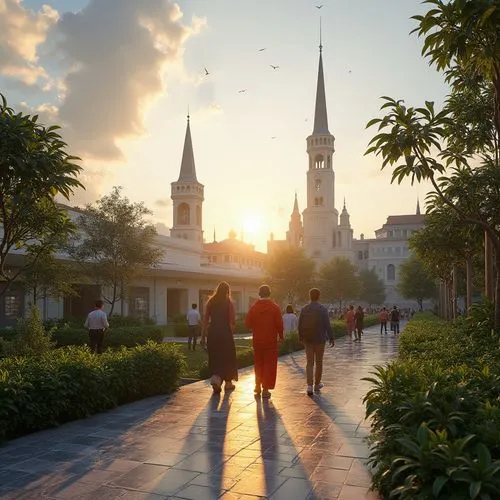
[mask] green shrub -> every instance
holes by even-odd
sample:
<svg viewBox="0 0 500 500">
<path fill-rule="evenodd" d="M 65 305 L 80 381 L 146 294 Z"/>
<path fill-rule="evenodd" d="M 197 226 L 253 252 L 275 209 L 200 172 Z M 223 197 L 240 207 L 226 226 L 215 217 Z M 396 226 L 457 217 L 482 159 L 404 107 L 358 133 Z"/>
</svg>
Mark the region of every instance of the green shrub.
<svg viewBox="0 0 500 500">
<path fill-rule="evenodd" d="M 377 367 L 373 377 L 369 378 L 373 386 L 365 398 L 367 413 L 372 419 L 372 447 L 371 462 L 375 468 L 374 485 L 386 498 L 409 499 L 459 499 L 500 498 L 500 349 L 496 341 L 489 334 L 472 329 L 466 319 L 450 324 L 429 315 L 416 315 L 401 334 L 399 359 L 383 367 Z"/>
<path fill-rule="evenodd" d="M 135 326 L 127 327 L 112 327 L 105 333 L 104 342 L 104 347 L 116 348 L 119 347 L 132 347 L 145 344 L 149 341 L 160 343 L 163 341 L 163 332 L 161 328 L 157 326 L 149 326 L 145 325 L 139 327 Z M 86 345 L 88 342 L 88 330 L 81 328 L 76 328 L 68 327 L 54 331 L 54 339 L 58 347 L 73 345 Z"/>
<path fill-rule="evenodd" d="M 184 366 L 184 358 L 175 345 L 150 343 L 130 349 L 123 348 L 117 351 L 108 351 L 99 356 L 94 355 L 85 347 L 68 347 L 51 351 L 39 356 L 11 357 L 0 361 L 0 440 L 11 438 L 93 414 L 135 400 L 159 394 L 168 394 L 177 388 L 180 373 Z"/>
</svg>

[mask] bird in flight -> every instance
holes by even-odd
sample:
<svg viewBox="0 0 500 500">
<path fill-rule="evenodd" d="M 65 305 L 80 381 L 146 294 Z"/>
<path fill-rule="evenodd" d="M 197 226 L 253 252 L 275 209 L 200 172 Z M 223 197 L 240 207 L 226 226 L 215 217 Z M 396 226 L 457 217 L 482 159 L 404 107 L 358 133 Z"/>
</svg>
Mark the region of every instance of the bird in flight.
<svg viewBox="0 0 500 500">
<path fill-rule="evenodd" d="M 206 67 L 204 68 L 205 76 L 211 75 L 210 74 Z"/>
<path fill-rule="evenodd" d="M 267 49 L 265 47 L 260 49 L 257 51 L 261 52 Z"/>
<path fill-rule="evenodd" d="M 323 4 L 321 5 L 317 6 L 319 5 L 314 6 L 318 9 L 321 9 L 324 5 Z"/>
<path fill-rule="evenodd" d="M 279 66 L 275 65 L 272 65 L 271 63 L 270 68 L 271 66 L 273 70 L 279 69 Z"/>
<path fill-rule="evenodd" d="M 242 89 L 237 92 L 239 93 L 243 93 L 247 91 L 247 89 Z"/>
<path fill-rule="evenodd" d="M 276 139 L 276 136 L 272 136 L 271 139 Z"/>
</svg>

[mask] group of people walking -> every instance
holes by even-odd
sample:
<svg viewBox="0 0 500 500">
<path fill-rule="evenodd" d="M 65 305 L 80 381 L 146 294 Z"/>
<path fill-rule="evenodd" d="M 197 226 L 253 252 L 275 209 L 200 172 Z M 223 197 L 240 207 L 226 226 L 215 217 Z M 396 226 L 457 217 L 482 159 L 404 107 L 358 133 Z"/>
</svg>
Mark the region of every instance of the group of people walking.
<svg viewBox="0 0 500 500">
<path fill-rule="evenodd" d="M 387 335 L 387 323 L 390 322 L 390 329 L 395 335 L 400 333 L 400 323 L 401 315 L 399 310 L 395 304 L 392 310 L 388 311 L 384 306 L 379 314 L 380 324 L 380 333 L 382 336 L 384 329 Z"/>
<path fill-rule="evenodd" d="M 345 315 L 346 326 L 347 332 L 350 336 L 351 341 L 357 342 L 361 340 L 361 336 L 363 335 L 364 325 L 364 312 L 363 308 L 359 305 L 355 310 L 353 305 L 350 305 Z"/>
<path fill-rule="evenodd" d="M 321 391 L 322 386 L 323 359 L 326 343 L 334 346 L 334 338 L 327 310 L 319 303 L 320 291 L 316 288 L 309 290 L 310 303 L 302 309 L 297 319 L 292 306 L 287 306 L 284 316 L 280 308 L 271 298 L 271 288 L 264 284 L 259 289 L 259 298 L 251 307 L 244 322 L 252 333 L 252 342 L 254 354 L 255 385 L 254 394 L 263 398 L 269 398 L 276 384 L 279 343 L 283 341 L 286 332 L 298 331 L 300 341 L 304 343 L 306 354 L 306 393 L 311 396 Z M 201 330 L 200 344 L 207 349 L 209 369 L 211 376 L 210 382 L 214 393 L 219 394 L 222 390 L 231 391 L 235 389 L 234 381 L 238 381 L 238 375 L 234 334 L 236 319 L 235 309 L 231 298 L 230 287 L 227 282 L 221 282 L 207 302 Z M 199 323 L 199 316 L 195 316 L 191 311 L 196 309 L 194 304 L 187 318 Z M 196 340 L 190 337 L 187 348 L 195 348 Z"/>
</svg>

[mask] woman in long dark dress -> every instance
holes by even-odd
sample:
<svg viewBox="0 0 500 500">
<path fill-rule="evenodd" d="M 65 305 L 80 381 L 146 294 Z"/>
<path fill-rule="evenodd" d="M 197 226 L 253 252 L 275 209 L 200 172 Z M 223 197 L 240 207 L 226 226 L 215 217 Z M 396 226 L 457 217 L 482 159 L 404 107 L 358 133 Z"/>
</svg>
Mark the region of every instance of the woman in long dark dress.
<svg viewBox="0 0 500 500">
<path fill-rule="evenodd" d="M 206 342 L 209 361 L 209 370 L 211 374 L 211 384 L 215 393 L 220 393 L 223 380 L 225 383 L 225 390 L 227 391 L 235 389 L 235 385 L 231 382 L 238 379 L 238 374 L 236 358 L 236 351 L 234 342 L 235 314 L 234 306 L 230 296 L 230 285 L 226 282 L 220 282 L 214 293 L 207 302 L 204 318 L 204 326 L 201 341 L 203 346 Z"/>
</svg>

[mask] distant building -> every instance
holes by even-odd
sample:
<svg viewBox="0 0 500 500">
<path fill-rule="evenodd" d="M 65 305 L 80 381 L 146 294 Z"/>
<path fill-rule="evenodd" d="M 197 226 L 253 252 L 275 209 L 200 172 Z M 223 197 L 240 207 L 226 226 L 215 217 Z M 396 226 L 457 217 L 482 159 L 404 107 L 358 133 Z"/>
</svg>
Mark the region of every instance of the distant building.
<svg viewBox="0 0 500 500">
<path fill-rule="evenodd" d="M 388 217 L 386 224 L 376 231 L 374 239 L 354 239 L 350 219 L 345 200 L 340 215 L 335 205 L 335 176 L 333 159 L 335 138 L 329 130 L 322 56 L 322 45 L 320 44 L 313 131 L 307 138 L 308 169 L 306 174 L 307 192 L 307 202 L 301 218 L 296 193 L 288 229 L 285 240 L 276 239 L 272 233 L 268 244 L 268 253 L 272 254 L 280 249 L 290 247 L 302 247 L 307 255 L 315 261 L 318 267 L 336 257 L 347 258 L 361 269 L 375 269 L 386 286 L 386 304 L 396 304 L 403 307 L 416 307 L 414 302 L 404 300 L 398 293 L 399 267 L 409 257 L 408 237 L 423 226 L 425 216 L 421 215 L 418 201 L 416 215 L 392 215 Z"/>
</svg>

